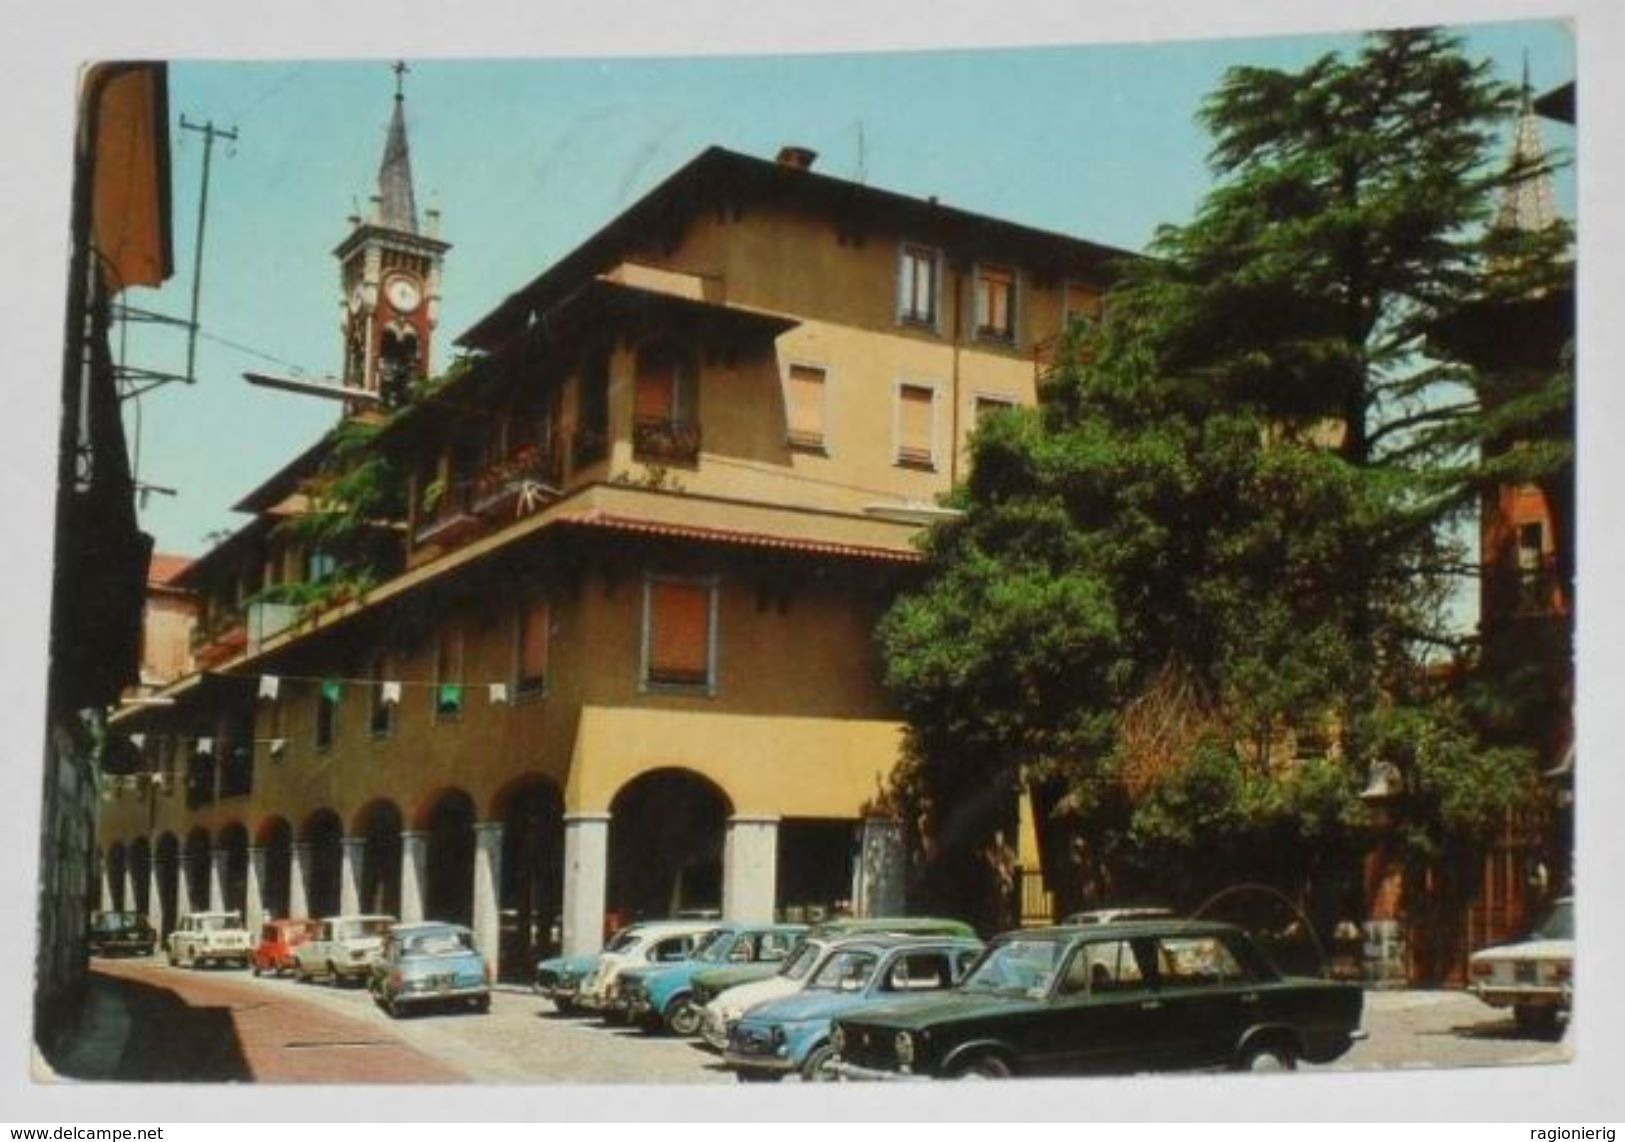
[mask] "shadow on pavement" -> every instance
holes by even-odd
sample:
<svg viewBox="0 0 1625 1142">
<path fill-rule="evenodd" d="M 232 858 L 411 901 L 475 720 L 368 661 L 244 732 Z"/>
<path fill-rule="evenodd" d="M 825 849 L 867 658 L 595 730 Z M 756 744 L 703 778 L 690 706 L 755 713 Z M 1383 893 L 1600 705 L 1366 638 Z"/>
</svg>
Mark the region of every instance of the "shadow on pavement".
<svg viewBox="0 0 1625 1142">
<path fill-rule="evenodd" d="M 254 1078 L 235 1029 L 232 1010 L 228 1005 L 191 1007 L 171 990 L 122 977 L 114 982 L 129 1015 L 130 1033 L 114 1074 L 105 1076 L 74 1076 L 71 1071 L 62 1072 L 70 1077 L 102 1078 L 124 1082 L 248 1082 Z"/>
</svg>

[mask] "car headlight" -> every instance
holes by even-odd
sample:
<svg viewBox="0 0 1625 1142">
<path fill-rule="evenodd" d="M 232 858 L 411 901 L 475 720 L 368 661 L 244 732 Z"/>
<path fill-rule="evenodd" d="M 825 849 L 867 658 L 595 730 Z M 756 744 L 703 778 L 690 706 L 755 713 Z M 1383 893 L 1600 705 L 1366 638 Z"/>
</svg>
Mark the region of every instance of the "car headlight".
<svg viewBox="0 0 1625 1142">
<path fill-rule="evenodd" d="M 837 1024 L 831 1032 L 830 1040 L 830 1044 L 833 1050 L 837 1055 L 844 1054 L 845 1040 L 845 1035 L 841 1026 Z"/>
</svg>

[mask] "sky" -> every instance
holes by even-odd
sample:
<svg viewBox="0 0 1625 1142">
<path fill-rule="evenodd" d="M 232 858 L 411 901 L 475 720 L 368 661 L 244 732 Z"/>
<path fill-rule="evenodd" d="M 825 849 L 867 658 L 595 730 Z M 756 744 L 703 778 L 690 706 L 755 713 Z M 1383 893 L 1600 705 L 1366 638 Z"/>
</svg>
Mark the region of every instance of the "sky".
<svg viewBox="0 0 1625 1142">
<path fill-rule="evenodd" d="M 1357 36 L 1321 35 L 1018 49 L 725 57 L 407 61 L 406 110 L 419 210 L 438 202 L 449 252 L 432 368 L 444 368 L 457 334 L 710 144 L 770 158 L 786 143 L 812 147 L 821 172 L 1128 249 L 1141 250 L 1159 224 L 1187 221 L 1209 184 L 1207 139 L 1194 114 L 1228 67 L 1240 64 L 1296 69 L 1323 53 L 1357 46 Z M 333 423 L 333 403 L 248 386 L 243 370 L 334 375 L 340 359 L 338 266 L 331 252 L 374 189 L 396 80 L 388 61 L 191 62 L 175 61 L 170 68 L 176 273 L 161 290 L 131 290 L 130 305 L 185 317 L 191 288 L 204 140 L 177 120 L 234 128 L 239 138 L 214 144 L 204 250 L 196 384 L 163 386 L 127 412 L 141 482 L 176 491 L 147 496 L 141 522 L 164 552 L 198 555 L 213 534 L 246 522 L 230 505 Z M 1470 54 L 1491 59 L 1499 76 L 1516 81 L 1526 55 L 1538 92 L 1574 77 L 1574 35 L 1562 22 L 1533 21 L 1461 27 Z M 128 364 L 184 372 L 185 333 L 171 328 L 133 325 L 122 347 Z M 1547 147 L 1573 149 L 1572 130 L 1545 123 Z M 1559 206 L 1574 215 L 1575 181 L 1567 174 L 1559 184 Z"/>
</svg>

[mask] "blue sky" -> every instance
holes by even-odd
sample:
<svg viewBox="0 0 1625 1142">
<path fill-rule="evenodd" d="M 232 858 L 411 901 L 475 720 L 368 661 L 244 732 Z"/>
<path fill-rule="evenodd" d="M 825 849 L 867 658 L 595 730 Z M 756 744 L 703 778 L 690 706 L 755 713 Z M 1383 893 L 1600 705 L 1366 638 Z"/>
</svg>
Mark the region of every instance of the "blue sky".
<svg viewBox="0 0 1625 1142">
<path fill-rule="evenodd" d="M 434 365 L 442 367 L 456 334 L 703 148 L 714 143 L 769 158 L 786 142 L 817 149 L 819 171 L 979 211 L 1132 249 L 1142 248 L 1158 224 L 1187 220 L 1208 185 L 1207 138 L 1194 121 L 1196 108 L 1230 65 L 1294 67 L 1357 42 L 1352 36 L 1321 35 L 1007 50 L 653 59 L 413 61 L 406 82 L 409 129 L 420 211 L 433 197 L 443 209 L 443 234 L 451 243 Z M 162 551 L 197 554 L 211 531 L 241 524 L 229 505 L 332 423 L 332 404 L 248 387 L 243 369 L 334 373 L 339 360 L 337 265 L 330 252 L 346 231 L 346 218 L 374 187 L 395 81 L 385 62 L 188 62 L 171 65 L 171 113 L 237 127 L 239 142 L 217 144 L 210 195 L 197 385 L 168 385 L 139 402 L 139 477 L 180 494 L 150 497 L 142 519 Z M 1568 26 L 1547 20 L 1460 28 L 1471 54 L 1490 58 L 1501 76 L 1516 81 L 1526 52 L 1537 91 L 1574 77 L 1574 41 Z M 160 291 L 134 291 L 131 303 L 184 317 L 189 295 L 202 147 L 199 135 L 176 130 L 173 137 L 177 275 Z M 172 330 L 137 329 L 125 344 L 130 364 L 180 369 L 185 336 Z M 1545 123 L 1547 147 L 1573 149 L 1573 131 Z M 1560 206 L 1574 213 L 1574 178 L 1559 183 Z"/>
</svg>

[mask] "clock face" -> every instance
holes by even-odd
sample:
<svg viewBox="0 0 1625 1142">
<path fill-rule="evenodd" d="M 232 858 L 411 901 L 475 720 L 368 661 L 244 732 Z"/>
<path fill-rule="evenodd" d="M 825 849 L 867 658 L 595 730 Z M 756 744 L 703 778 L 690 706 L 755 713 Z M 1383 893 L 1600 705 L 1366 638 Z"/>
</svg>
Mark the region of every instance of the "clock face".
<svg viewBox="0 0 1625 1142">
<path fill-rule="evenodd" d="M 388 279 L 385 284 L 385 295 L 392 308 L 401 313 L 409 313 L 415 310 L 421 301 L 421 291 L 417 282 L 409 277 L 398 275 Z"/>
</svg>

